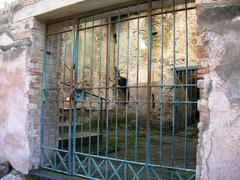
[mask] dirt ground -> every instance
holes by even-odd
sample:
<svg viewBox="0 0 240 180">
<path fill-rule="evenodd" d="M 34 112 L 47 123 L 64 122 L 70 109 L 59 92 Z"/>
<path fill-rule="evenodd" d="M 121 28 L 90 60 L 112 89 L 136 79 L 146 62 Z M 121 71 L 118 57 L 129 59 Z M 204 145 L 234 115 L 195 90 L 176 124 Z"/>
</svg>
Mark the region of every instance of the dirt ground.
<svg viewBox="0 0 240 180">
<path fill-rule="evenodd" d="M 173 139 L 171 131 L 163 132 L 162 139 L 162 144 L 160 147 L 160 135 L 158 131 L 151 132 L 150 151 L 150 164 L 155 165 L 161 165 L 170 167 L 179 168 L 190 169 L 195 170 L 196 162 L 197 134 L 198 133 L 197 129 L 193 127 L 188 127 L 187 150 L 187 154 L 184 159 L 184 153 L 185 137 L 184 130 L 179 131 L 175 132 L 174 141 L 174 146 L 173 143 Z M 129 130 L 127 138 L 127 151 L 125 151 L 125 133 L 124 129 L 118 130 L 118 138 L 117 153 L 115 148 L 116 138 L 116 133 L 112 128 L 108 132 L 108 157 L 113 158 L 124 160 L 125 158 L 129 161 L 146 163 L 146 134 L 144 130 L 139 130 L 138 133 L 137 146 L 137 150 L 135 147 L 136 138 L 134 130 Z M 179 175 L 183 178 L 190 178 L 194 173 L 190 173 L 183 171 L 177 171 L 178 175 L 175 174 L 175 171 L 166 171 L 166 169 L 156 168 L 150 167 L 150 173 L 151 179 L 158 179 L 161 175 L 163 179 L 179 179 Z M 122 164 L 114 161 L 110 161 L 112 162 L 112 166 L 116 169 L 119 167 L 116 174 L 114 174 L 114 169 L 112 169 L 111 165 L 108 165 L 108 174 L 113 175 L 113 179 L 125 176 L 124 175 L 124 163 Z M 106 131 L 102 131 L 102 135 L 103 134 L 99 152 L 101 156 L 106 156 Z M 142 166 L 132 164 L 130 165 L 136 173 L 139 172 L 138 177 L 143 180 L 145 176 L 145 170 L 140 171 Z M 95 162 L 100 165 L 99 170 L 104 174 L 106 171 L 106 167 L 104 162 L 101 165 L 102 159 L 94 158 Z M 135 174 L 127 166 L 127 179 L 132 179 Z M 97 144 L 94 142 L 91 147 L 91 154 L 96 154 L 96 147 L 95 149 L 93 144 Z M 91 172 L 95 172 L 96 168 L 91 162 Z M 87 153 L 89 152 L 89 146 L 85 146 L 83 151 Z M 101 176 L 96 170 L 95 176 L 101 178 Z M 88 161 L 86 161 L 84 166 L 87 170 L 88 166 Z M 172 148 L 174 148 L 173 159 L 172 158 Z M 153 168 L 156 174 L 152 170 Z M 81 169 L 80 171 L 77 173 L 81 173 Z M 162 158 L 161 160 L 160 153 Z M 117 173 L 119 177 L 116 175 Z"/>
</svg>

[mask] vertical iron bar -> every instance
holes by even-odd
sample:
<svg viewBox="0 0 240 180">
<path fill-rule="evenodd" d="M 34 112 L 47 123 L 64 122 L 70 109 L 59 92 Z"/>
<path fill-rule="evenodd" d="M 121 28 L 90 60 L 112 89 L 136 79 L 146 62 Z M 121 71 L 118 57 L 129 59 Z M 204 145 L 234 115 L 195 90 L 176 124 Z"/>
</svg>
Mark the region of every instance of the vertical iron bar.
<svg viewBox="0 0 240 180">
<path fill-rule="evenodd" d="M 59 108 L 58 95 L 60 93 L 57 93 L 57 100 L 56 98 L 57 105 L 55 105 L 55 113 L 57 113 L 57 115 L 55 117 L 55 131 L 54 129 L 55 133 L 54 135 L 55 137 L 55 146 L 59 145 L 58 144 L 57 133 L 59 130 L 59 125 L 58 127 L 59 119 L 58 112 Z M 56 72 L 56 86 L 58 90 L 58 72 L 59 60 L 60 54 L 59 56 L 60 51 L 59 53 L 60 45 L 60 34 L 58 34 L 57 37 L 57 57 Z M 56 166 L 56 152 L 55 155 L 54 160 L 55 168 Z"/>
<path fill-rule="evenodd" d="M 187 138 L 188 130 L 188 108 L 189 104 L 190 106 L 192 105 L 187 103 L 188 99 L 188 19 L 187 4 L 187 0 L 185 0 L 185 22 L 186 44 L 186 65 L 185 78 L 186 78 L 185 82 L 186 86 L 185 93 L 185 123 L 184 128 L 185 126 L 184 139 L 184 168 L 187 168 L 187 164 L 188 144 L 188 136 Z M 191 75 L 190 77 L 192 77 Z"/>
<path fill-rule="evenodd" d="M 136 83 L 137 87 L 136 94 L 136 116 L 135 133 L 135 153 L 134 157 L 135 161 L 137 161 L 138 149 L 138 118 L 139 114 L 138 116 L 139 108 L 139 87 L 138 89 L 139 83 L 139 64 L 140 56 L 139 47 L 140 39 L 139 41 L 140 37 L 140 28 L 139 30 L 140 22 L 139 18 L 140 14 L 139 9 L 139 4 L 137 4 L 138 13 L 137 24 L 137 63 L 136 61 L 137 65 L 137 76 Z"/>
<path fill-rule="evenodd" d="M 84 102 L 82 102 L 81 105 L 81 126 L 80 135 L 81 133 L 80 138 L 80 152 L 83 152 L 83 130 L 84 116 Z"/>
<path fill-rule="evenodd" d="M 64 111 L 65 102 L 64 87 L 65 86 L 63 83 L 63 92 L 62 107 L 63 105 L 62 110 L 62 119 L 61 134 L 61 146 L 62 150 L 64 148 L 63 146 L 64 130 L 64 118 L 65 114 L 64 116 L 65 110 Z M 67 43 L 66 44 L 67 40 L 67 33 L 65 33 L 64 44 L 64 62 L 63 77 L 63 81 L 65 84 L 66 77 L 65 79 L 66 75 L 66 57 Z"/>
<path fill-rule="evenodd" d="M 80 24 L 79 20 L 76 20 L 76 25 L 77 23 L 76 28 L 76 40 L 75 55 L 75 61 L 74 76 L 74 84 L 77 89 L 78 87 L 78 66 L 79 50 L 79 30 L 78 32 L 79 26 L 79 22 Z"/>
<path fill-rule="evenodd" d="M 115 120 L 116 118 L 115 127 L 115 158 L 117 158 L 118 150 L 118 116 L 119 96 L 118 82 L 119 76 L 119 57 L 120 53 L 119 55 L 120 47 L 120 30 L 121 26 L 120 21 L 120 10 L 117 12 L 119 13 L 118 16 L 118 22 L 117 26 L 118 24 L 117 33 L 117 61 L 116 68 L 117 66 L 116 71 L 116 87 L 117 85 L 116 90 L 116 115 Z"/>
<path fill-rule="evenodd" d="M 129 50 L 130 46 L 129 44 L 130 42 L 129 37 L 130 39 L 129 34 L 129 19 L 127 22 L 127 38 L 126 61 L 126 100 L 125 98 L 126 105 L 125 114 L 126 112 L 125 117 L 125 138 L 124 142 L 125 146 L 124 151 L 124 159 L 127 160 L 128 150 L 128 108 L 129 94 L 128 81 L 129 61 Z M 127 163 L 125 163 L 124 166 L 124 179 L 126 180 L 127 176 Z M 128 8 L 128 20 L 129 18 L 129 6 Z"/>
<path fill-rule="evenodd" d="M 193 70 L 194 78 L 194 85 L 195 83 L 194 89 L 192 88 L 194 90 L 191 90 L 195 93 L 192 93 L 192 95 L 190 90 L 190 96 L 193 100 L 195 103 L 198 99 L 199 93 L 197 87 L 197 68 Z M 197 108 L 197 104 L 193 104 L 194 110 L 196 114 L 195 114 L 193 122 L 196 123 L 197 117 L 197 112 L 198 114 Z M 193 114 L 193 112 L 190 113 Z"/>
<path fill-rule="evenodd" d="M 109 17 L 108 22 L 108 26 L 107 24 L 108 29 L 107 36 L 108 34 L 107 41 L 107 68 L 106 66 L 107 70 L 106 77 L 107 87 L 106 85 L 107 90 L 106 95 L 107 95 L 106 110 L 106 157 L 108 157 L 108 130 L 109 116 L 108 118 L 109 114 L 109 96 L 110 90 L 109 86 L 110 66 L 110 58 L 111 60 L 110 54 L 111 48 L 110 50 L 111 46 L 110 42 L 111 32 L 111 23 L 110 25 L 111 20 Z M 108 162 L 106 159 L 105 166 L 105 178 L 108 179 Z"/>
<path fill-rule="evenodd" d="M 45 125 L 44 121 L 45 113 L 45 97 L 46 81 L 46 68 L 47 54 L 48 42 L 48 38 L 49 37 L 45 36 L 44 53 L 43 66 L 43 70 L 42 87 L 42 101 L 41 118 L 41 156 L 40 165 L 43 166 L 44 157 L 43 157 L 44 155 L 43 150 L 44 152 L 44 147 L 43 149 L 44 143 L 44 129 Z M 46 31 L 45 34 L 47 34 L 47 31 L 48 27 L 46 27 Z"/>
<path fill-rule="evenodd" d="M 84 89 L 85 85 L 84 86 L 85 80 L 85 62 L 86 58 L 85 60 L 86 56 L 86 18 L 85 21 L 85 26 L 84 35 L 84 39 L 83 54 L 83 59 L 82 74 L 83 83 L 82 85 L 82 89 Z M 82 110 L 81 125 L 81 152 L 83 152 L 83 133 L 84 117 L 84 102 L 82 102 Z"/>
<path fill-rule="evenodd" d="M 152 22 L 152 15 L 151 17 L 152 11 L 152 1 L 150 0 L 148 0 L 148 69 L 147 88 L 147 108 L 146 127 L 146 179 L 150 179 L 149 169 L 150 157 L 150 132 L 151 126 L 150 128 L 151 114 L 151 78 L 152 60 Z"/>
<path fill-rule="evenodd" d="M 74 94 L 73 90 L 74 81 L 73 83 L 74 71 L 74 60 L 75 40 L 75 35 L 76 25 L 74 20 L 73 22 L 72 33 L 72 37 L 71 56 L 71 66 L 70 77 L 71 75 L 70 84 L 70 91 L 69 108 L 69 126 L 68 146 L 68 174 L 71 175 L 72 173 L 72 139 L 73 138 L 72 135 L 73 117 L 73 94 Z"/>
<path fill-rule="evenodd" d="M 173 38 L 173 70 L 173 85 L 174 85 L 173 89 L 173 93 L 172 110 L 173 108 L 172 117 L 172 138 L 171 155 L 171 165 L 174 166 L 174 156 L 175 140 L 175 119 L 176 103 L 175 105 L 176 101 L 176 69 L 176 53 L 175 36 L 175 0 L 173 0 L 173 20 L 172 24 Z M 173 172 L 171 175 L 171 180 L 173 177 Z"/>
<path fill-rule="evenodd" d="M 54 35 L 52 35 L 52 41 L 51 48 L 51 52 L 50 65 L 50 78 L 49 82 L 51 83 L 49 83 L 51 86 L 52 78 L 52 71 L 53 61 L 53 57 L 54 51 L 53 53 L 54 43 Z"/>
<path fill-rule="evenodd" d="M 50 142 L 50 136 L 51 138 L 50 130 L 50 126 L 51 118 L 50 120 L 51 116 L 50 111 L 52 107 L 53 106 L 49 103 L 52 102 L 50 100 L 51 94 L 51 90 L 49 91 L 47 91 L 48 97 L 47 109 L 48 119 L 47 128 L 48 126 L 47 131 L 48 129 L 48 135 L 47 140 L 48 138 L 48 143 L 47 143 L 49 147 L 51 147 Z"/>
<path fill-rule="evenodd" d="M 164 103 L 164 89 L 163 84 L 164 86 L 163 70 L 164 70 L 163 66 L 163 62 L 164 54 L 163 56 L 164 50 L 164 29 L 163 25 L 164 27 L 163 18 L 163 0 L 161 0 L 161 93 L 160 108 L 161 106 L 160 111 L 160 154 L 159 152 L 160 158 L 160 166 L 162 163 L 162 144 L 163 128 L 164 112 L 163 108 L 164 106 L 163 101 Z"/>
<path fill-rule="evenodd" d="M 92 124 L 92 96 L 93 80 L 93 65 L 94 49 L 94 16 L 91 18 L 93 18 L 92 23 L 93 28 L 92 29 L 92 40 L 91 44 L 92 42 L 91 53 L 91 57 L 90 74 L 90 88 L 91 86 L 90 93 L 90 112 L 89 129 L 89 152 L 87 153 L 91 154 L 91 136 L 92 126 L 91 128 Z M 90 177 L 91 171 L 91 160 L 89 157 L 88 168 L 88 174 Z"/>
<path fill-rule="evenodd" d="M 74 20 L 76 21 L 76 39 L 75 43 L 76 43 L 74 51 L 75 55 L 74 70 L 74 92 L 78 85 L 78 58 L 79 42 L 79 30 L 78 32 L 79 26 L 79 22 L 78 20 Z M 74 105 L 73 122 L 73 152 L 72 156 L 73 166 L 73 173 L 75 173 L 75 165 L 76 167 L 75 160 L 76 144 L 76 131 L 77 115 L 77 102 L 74 97 L 76 96 L 73 94 L 74 101 Z"/>
<path fill-rule="evenodd" d="M 109 32 L 110 32 L 109 28 L 110 24 L 109 20 L 110 21 L 108 17 L 107 19 L 107 37 L 106 52 L 106 64 L 105 71 L 106 69 L 105 80 L 105 99 L 108 99 L 108 87 L 107 89 L 108 85 L 108 69 L 109 71 L 108 66 L 109 65 L 108 62 L 109 64 L 108 59 L 110 58 L 109 56 L 110 50 L 111 49 L 107 47 L 110 47 L 110 40 L 108 40 Z M 108 102 L 106 102 L 105 107 L 105 125 L 108 125 L 106 124 L 107 114 L 107 108 Z"/>
<path fill-rule="evenodd" d="M 50 137 L 51 137 L 50 133 L 51 133 L 50 125 L 51 119 L 50 121 L 51 116 L 50 112 L 52 107 L 51 103 L 50 105 L 51 99 L 51 89 L 48 93 L 48 100 L 49 102 L 47 108 L 48 106 L 47 110 L 48 108 L 48 146 L 50 146 Z M 52 69 L 53 53 L 54 37 L 54 35 L 52 35 L 51 47 L 50 54 L 51 52 L 50 63 L 50 77 L 48 86 L 51 86 L 52 78 Z"/>
<path fill-rule="evenodd" d="M 98 114 L 97 131 L 98 131 L 97 134 L 98 134 L 97 137 L 97 155 L 99 155 L 100 134 L 100 128 L 102 109 L 102 99 L 100 98 L 101 94 L 100 93 L 101 89 L 100 91 L 101 79 L 101 74 L 102 68 L 101 70 L 102 60 L 102 18 L 100 24 L 101 24 L 100 31 L 100 60 L 98 70 Z"/>
</svg>

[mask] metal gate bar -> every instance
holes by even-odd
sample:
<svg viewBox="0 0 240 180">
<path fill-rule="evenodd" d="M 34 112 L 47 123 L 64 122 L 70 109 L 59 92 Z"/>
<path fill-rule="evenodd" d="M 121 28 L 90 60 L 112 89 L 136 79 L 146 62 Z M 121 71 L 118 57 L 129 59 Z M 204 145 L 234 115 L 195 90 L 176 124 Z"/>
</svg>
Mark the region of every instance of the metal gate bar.
<svg viewBox="0 0 240 180">
<path fill-rule="evenodd" d="M 195 171 L 192 166 L 192 161 L 189 166 L 189 146 L 193 144 L 189 136 L 190 126 L 197 121 L 196 105 L 198 96 L 198 91 L 196 87 L 195 68 L 189 67 L 189 38 L 188 11 L 194 10 L 195 6 L 188 6 L 190 1 L 185 0 L 181 6 L 178 1 L 172 0 L 172 6 L 165 4 L 163 0 L 154 2 L 149 1 L 107 12 L 83 17 L 75 17 L 69 20 L 49 24 L 47 28 L 44 55 L 42 93 L 41 142 L 41 167 L 71 175 L 95 179 L 193 179 L 195 175 Z M 185 12 L 185 65 L 181 71 L 177 52 L 176 23 L 176 17 L 178 12 Z M 166 82 L 165 73 L 167 67 L 165 54 L 170 50 L 165 48 L 165 36 L 168 32 L 164 29 L 165 17 L 172 13 L 172 49 L 172 61 L 171 72 L 172 82 Z M 160 32 L 159 55 L 157 61 L 152 57 L 155 52 L 153 25 L 152 21 L 159 18 Z M 142 50 L 142 40 L 145 27 L 147 34 L 147 46 L 146 51 Z M 154 82 L 154 77 L 155 66 L 158 66 L 158 82 Z M 142 69 L 144 61 L 144 52 L 147 52 L 146 69 Z M 134 22 L 136 36 L 133 37 L 133 26 Z M 147 75 L 145 84 L 142 73 Z M 132 72 L 136 72 L 133 84 Z M 167 112 L 171 112 L 171 121 L 169 118 Z M 180 160 L 178 150 L 183 154 Z M 134 60 L 132 47 L 136 47 L 134 54 Z M 143 27 L 143 21 L 146 21 L 147 25 Z M 160 127 L 155 126 L 157 120 Z M 166 146 L 166 141 L 171 144 Z M 121 41 L 127 42 L 124 45 Z M 170 127 L 165 123 L 170 123 Z M 178 135 L 182 132 L 183 136 Z"/>
<path fill-rule="evenodd" d="M 150 155 L 150 131 L 151 111 L 151 103 L 150 105 L 151 97 L 151 86 L 150 88 L 151 81 L 152 63 L 152 19 L 151 15 L 152 11 L 152 5 L 151 0 L 149 0 L 148 3 L 149 7 L 148 8 L 148 69 L 147 76 L 148 74 L 147 83 L 148 88 L 147 91 L 147 108 L 146 127 L 146 177 L 144 178 L 149 179 L 150 177 L 149 173 Z"/>
<path fill-rule="evenodd" d="M 188 105 L 186 102 L 185 107 L 185 118 L 184 135 L 184 168 L 187 168 L 187 152 L 188 154 L 187 150 L 188 146 L 187 141 L 187 133 L 188 133 L 187 129 L 188 125 L 188 118 L 187 120 L 188 114 L 188 109 L 187 105 Z M 186 10 L 185 13 L 185 23 L 186 39 L 186 81 L 185 83 L 187 86 L 188 82 L 188 15 Z M 186 87 L 185 101 L 187 102 L 188 100 L 188 87 Z M 185 8 L 187 8 L 187 3 L 185 3 Z"/>
<path fill-rule="evenodd" d="M 119 90 L 120 89 L 116 88 L 116 102 L 117 100 L 116 105 L 116 116 L 115 131 L 115 158 L 119 157 L 117 156 L 118 146 L 118 108 L 119 94 Z M 119 55 L 120 45 L 120 41 L 117 41 L 117 69 L 119 69 Z M 120 15 L 118 15 L 117 31 L 117 37 L 120 38 Z M 117 82 L 119 78 L 119 73 L 116 73 L 116 84 L 118 84 L 118 82 Z"/>
<path fill-rule="evenodd" d="M 176 109 L 174 102 L 175 104 L 176 98 L 176 87 L 173 87 L 173 98 L 172 107 L 173 111 L 172 120 L 172 137 L 171 158 L 171 165 L 174 166 L 174 153 L 175 137 L 175 123 Z M 176 84 L 176 74 L 175 70 L 176 66 L 176 43 L 175 45 L 176 38 L 175 33 L 176 35 L 175 24 L 175 0 L 173 0 L 173 20 L 172 25 L 173 37 L 172 41 L 173 41 L 172 45 L 173 43 L 173 84 Z M 171 172 L 171 180 L 173 175 Z"/>
</svg>

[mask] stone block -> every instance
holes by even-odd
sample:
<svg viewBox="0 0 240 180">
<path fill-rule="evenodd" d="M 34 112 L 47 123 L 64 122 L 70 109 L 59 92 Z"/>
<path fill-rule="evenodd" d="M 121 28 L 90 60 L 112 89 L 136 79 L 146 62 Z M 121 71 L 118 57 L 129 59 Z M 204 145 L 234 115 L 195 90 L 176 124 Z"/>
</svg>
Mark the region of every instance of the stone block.
<svg viewBox="0 0 240 180">
<path fill-rule="evenodd" d="M 200 88 L 204 88 L 204 80 L 198 80 L 197 83 L 197 87 Z"/>
<path fill-rule="evenodd" d="M 197 108 L 198 106 L 198 111 L 208 111 L 208 101 L 204 99 L 202 99 L 198 101 L 198 105 Z"/>
<path fill-rule="evenodd" d="M 12 168 L 9 162 L 3 162 L 5 163 L 1 163 L 0 166 L 0 178 L 2 178 L 8 174 L 12 171 Z"/>
</svg>

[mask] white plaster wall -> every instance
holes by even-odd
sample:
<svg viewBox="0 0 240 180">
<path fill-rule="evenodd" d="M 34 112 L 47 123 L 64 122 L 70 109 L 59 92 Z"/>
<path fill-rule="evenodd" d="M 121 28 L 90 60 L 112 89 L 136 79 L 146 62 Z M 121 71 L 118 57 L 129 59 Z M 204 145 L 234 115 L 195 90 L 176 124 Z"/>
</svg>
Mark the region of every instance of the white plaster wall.
<svg viewBox="0 0 240 180">
<path fill-rule="evenodd" d="M 26 68 L 26 49 L 18 49 L 12 48 L 5 52 L 0 52 L 0 92 L 0 135 L 0 163 L 5 161 L 9 161 L 13 168 L 23 173 L 27 173 L 29 166 L 29 146 L 27 128 L 27 102 L 28 100 L 26 94 L 28 81 L 27 83 Z"/>
</svg>

